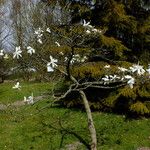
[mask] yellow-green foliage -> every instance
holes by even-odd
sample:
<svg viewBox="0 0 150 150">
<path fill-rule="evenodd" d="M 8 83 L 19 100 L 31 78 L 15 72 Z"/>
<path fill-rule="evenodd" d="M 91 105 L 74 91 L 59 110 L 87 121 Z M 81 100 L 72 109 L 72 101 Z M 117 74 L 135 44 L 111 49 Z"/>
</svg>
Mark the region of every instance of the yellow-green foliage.
<svg viewBox="0 0 150 150">
<path fill-rule="evenodd" d="M 118 99 L 120 95 L 116 93 L 111 93 L 105 100 L 105 104 L 108 106 L 113 108 L 117 99 Z"/>
<path fill-rule="evenodd" d="M 82 78 L 89 77 L 97 79 L 97 78 L 99 79 L 107 73 L 107 75 L 112 74 L 114 74 L 116 72 L 117 68 L 115 66 L 111 65 L 112 66 L 108 69 L 105 69 L 104 66 L 108 64 L 104 62 L 89 62 L 87 63 L 83 64 L 85 65 L 75 66 L 72 70 L 72 72 L 75 77 Z"/>
<path fill-rule="evenodd" d="M 101 42 L 102 46 L 106 47 L 110 49 L 110 51 L 114 51 L 115 55 L 116 56 L 117 56 L 121 57 L 123 54 L 123 52 L 129 50 L 128 48 L 123 45 L 121 41 L 118 40 L 113 37 L 107 37 L 103 35 L 101 37 Z"/>
<path fill-rule="evenodd" d="M 136 91 L 137 90 L 135 86 L 132 90 L 128 85 L 123 88 L 119 90 L 120 95 L 124 97 L 129 98 L 133 100 L 135 100 L 137 96 Z"/>
<path fill-rule="evenodd" d="M 141 88 L 138 89 L 138 95 L 141 97 L 145 98 L 150 99 L 150 83 L 146 83 L 148 84 L 144 84 Z"/>
<path fill-rule="evenodd" d="M 143 104 L 143 103 L 139 101 L 135 103 L 130 106 L 130 110 L 138 114 L 144 115 L 145 114 L 149 114 L 150 112 L 150 110 L 146 107 L 147 106 Z"/>
</svg>

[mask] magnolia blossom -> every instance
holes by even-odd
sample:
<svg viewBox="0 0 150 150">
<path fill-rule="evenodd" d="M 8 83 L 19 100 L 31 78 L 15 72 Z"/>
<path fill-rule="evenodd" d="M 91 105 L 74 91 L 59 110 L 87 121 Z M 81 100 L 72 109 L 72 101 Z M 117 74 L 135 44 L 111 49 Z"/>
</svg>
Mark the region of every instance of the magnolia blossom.
<svg viewBox="0 0 150 150">
<path fill-rule="evenodd" d="M 37 42 L 41 44 L 43 43 L 41 39 L 38 39 Z"/>
<path fill-rule="evenodd" d="M 51 55 L 50 57 L 50 62 L 47 63 L 47 72 L 53 72 L 55 70 L 53 68 L 57 67 L 57 64 L 55 64 L 59 61 L 56 59 L 54 59 Z"/>
<path fill-rule="evenodd" d="M 119 70 L 123 72 L 127 71 L 129 70 L 123 67 L 118 67 Z"/>
<path fill-rule="evenodd" d="M 20 90 L 21 88 L 20 83 L 18 82 L 11 88 Z"/>
<path fill-rule="evenodd" d="M 27 53 L 31 55 L 34 53 L 35 53 L 35 49 L 31 48 L 33 47 L 28 46 L 27 49 Z"/>
<path fill-rule="evenodd" d="M 60 44 L 57 42 L 54 43 L 59 47 L 60 47 Z"/>
<path fill-rule="evenodd" d="M 129 88 L 133 88 L 133 86 L 135 83 L 135 79 L 134 78 L 130 78 L 132 79 L 128 80 L 127 84 L 131 87 Z"/>
<path fill-rule="evenodd" d="M 109 75 L 110 81 L 115 81 L 116 79 L 120 79 L 120 77 L 116 75 Z"/>
<path fill-rule="evenodd" d="M 132 76 L 128 75 L 124 76 L 125 79 L 128 79 L 127 84 L 131 87 L 129 88 L 133 88 L 134 83 L 135 85 L 135 80 Z"/>
<path fill-rule="evenodd" d="M 50 28 L 47 28 L 46 31 L 50 33 L 51 33 L 51 32 Z"/>
<path fill-rule="evenodd" d="M 104 85 L 108 83 L 109 83 L 110 80 L 108 75 L 104 75 L 106 76 L 101 79 L 104 81 Z"/>
<path fill-rule="evenodd" d="M 65 54 L 63 52 L 59 52 L 61 53 L 59 54 L 63 56 Z"/>
<path fill-rule="evenodd" d="M 33 92 L 32 95 L 27 98 L 28 97 L 24 96 L 24 103 L 31 104 L 33 104 L 34 103 L 33 98 Z"/>
<path fill-rule="evenodd" d="M 90 30 L 86 30 L 86 33 L 89 34 L 92 32 Z"/>
<path fill-rule="evenodd" d="M 85 27 L 92 28 L 92 25 L 90 25 L 90 22 L 85 22 L 87 21 L 83 20 L 83 26 Z"/>
<path fill-rule="evenodd" d="M 56 59 L 54 59 L 51 55 L 50 57 L 50 63 L 53 68 L 57 67 L 57 64 L 55 64 L 59 61 Z"/>
<path fill-rule="evenodd" d="M 37 42 L 41 44 L 42 44 L 42 40 L 41 39 L 43 35 L 43 31 L 44 32 L 41 28 L 37 28 L 39 29 L 35 30 L 34 34 L 36 35 L 38 39 Z"/>
<path fill-rule="evenodd" d="M 53 72 L 55 70 L 51 67 L 51 63 L 47 63 L 47 72 Z"/>
<path fill-rule="evenodd" d="M 74 54 L 76 55 L 73 55 L 71 60 L 70 63 L 72 64 L 76 62 L 81 63 L 85 62 L 88 58 L 86 57 L 88 56 L 83 56 L 83 57 L 78 54 Z M 67 59 L 69 58 L 65 57 L 65 61 L 69 60 Z"/>
<path fill-rule="evenodd" d="M 145 73 L 145 69 L 144 71 L 143 66 L 139 65 L 132 65 L 134 66 L 130 67 L 131 72 L 134 72 L 132 73 L 137 72 L 138 75 L 143 75 Z"/>
<path fill-rule="evenodd" d="M 34 34 L 39 38 L 41 38 L 43 36 L 43 32 L 44 32 L 41 28 L 37 28 L 39 29 L 35 30 Z"/>
<path fill-rule="evenodd" d="M 16 47 L 15 52 L 13 54 L 13 58 L 15 58 L 20 59 L 18 58 L 23 56 L 21 54 L 22 52 L 21 48 L 20 50 L 20 45 L 19 47 Z"/>
<path fill-rule="evenodd" d="M 91 30 L 95 33 L 102 33 L 102 31 L 94 28 Z"/>
<path fill-rule="evenodd" d="M 8 54 L 5 54 L 4 57 L 4 59 L 8 59 L 9 58 Z"/>
<path fill-rule="evenodd" d="M 147 69 L 146 70 L 150 75 L 150 68 L 149 68 Z"/>
<path fill-rule="evenodd" d="M 108 69 L 109 67 L 110 69 L 110 65 L 105 65 L 104 68 Z"/>
<path fill-rule="evenodd" d="M 0 56 L 3 56 L 4 54 L 4 50 L 2 50 L 4 49 L 0 50 Z"/>
</svg>

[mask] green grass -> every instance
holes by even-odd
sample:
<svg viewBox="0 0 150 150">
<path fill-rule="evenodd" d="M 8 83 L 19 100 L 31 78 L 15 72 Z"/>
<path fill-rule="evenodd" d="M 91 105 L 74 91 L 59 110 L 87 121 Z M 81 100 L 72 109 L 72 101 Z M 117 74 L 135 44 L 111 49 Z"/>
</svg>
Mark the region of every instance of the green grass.
<svg viewBox="0 0 150 150">
<path fill-rule="evenodd" d="M 37 150 L 58 150 L 61 148 L 67 149 L 66 145 L 74 143 L 78 141 L 88 144 L 90 139 L 87 127 L 86 114 L 80 110 L 62 108 L 51 104 L 52 99 L 45 99 L 33 105 L 29 105 L 23 106 L 17 109 L 10 108 L 6 110 L 0 111 L 0 149 L 5 150 L 28 150 L 32 149 Z M 94 112 L 93 116 L 97 132 L 98 142 L 98 150 L 135 150 L 139 147 L 150 147 L 150 119 L 132 120 L 126 120 L 124 116 L 112 114 L 98 112 Z M 24 87 L 28 87 L 29 91 L 22 87 L 22 95 L 27 94 L 31 92 L 30 90 L 35 90 L 35 92 L 40 93 L 44 92 L 44 90 L 49 89 L 49 85 L 43 83 L 39 84 L 24 84 Z M 86 146 L 83 143 L 77 150 L 86 150 Z M 2 88 L 6 89 L 10 86 L 4 84 Z M 15 101 L 15 92 L 11 95 L 13 95 L 13 101 Z M 40 91 L 36 90 L 39 85 L 40 87 Z M 18 100 L 18 94 L 16 94 L 16 100 Z M 3 96 L 7 97 L 3 92 Z M 8 93 L 8 98 L 10 96 Z M 2 99 L 2 94 L 0 96 Z"/>
<path fill-rule="evenodd" d="M 8 83 L 0 84 L 0 103 L 4 103 L 6 104 L 21 100 L 23 100 L 24 96 L 30 96 L 32 92 L 34 96 L 39 96 L 44 94 L 42 93 L 49 92 L 50 92 L 50 85 L 51 87 L 50 83 L 26 83 L 22 82 L 20 83 L 21 87 L 21 90 L 14 89 L 12 88 L 16 82 L 12 82 L 14 83 Z"/>
</svg>

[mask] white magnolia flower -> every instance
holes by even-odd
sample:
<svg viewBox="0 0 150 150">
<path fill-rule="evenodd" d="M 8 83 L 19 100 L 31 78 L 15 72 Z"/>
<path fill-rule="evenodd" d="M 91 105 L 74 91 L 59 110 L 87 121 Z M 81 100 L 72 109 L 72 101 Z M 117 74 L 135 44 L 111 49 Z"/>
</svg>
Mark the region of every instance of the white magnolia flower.
<svg viewBox="0 0 150 150">
<path fill-rule="evenodd" d="M 46 31 L 50 33 L 51 33 L 51 32 L 50 28 L 47 28 Z"/>
<path fill-rule="evenodd" d="M 124 76 L 125 79 L 128 79 L 127 84 L 131 87 L 129 88 L 133 88 L 134 82 L 135 84 L 135 79 L 131 76 L 129 75 Z"/>
<path fill-rule="evenodd" d="M 95 33 L 101 33 L 102 31 L 95 28 L 94 28 L 91 30 Z"/>
<path fill-rule="evenodd" d="M 57 65 L 56 63 L 59 61 L 56 59 L 54 59 L 51 55 L 50 58 L 50 63 L 53 68 L 58 66 Z"/>
<path fill-rule="evenodd" d="M 31 104 L 35 103 L 34 102 L 33 97 L 33 92 L 32 95 L 27 98 L 28 97 L 24 96 L 24 103 Z"/>
<path fill-rule="evenodd" d="M 61 53 L 59 54 L 63 56 L 65 54 L 63 52 L 59 52 Z"/>
<path fill-rule="evenodd" d="M 105 65 L 104 68 L 108 69 L 109 67 L 110 69 L 110 65 Z"/>
<path fill-rule="evenodd" d="M 150 68 L 149 68 L 147 69 L 146 70 L 150 75 Z"/>
<path fill-rule="evenodd" d="M 81 62 L 84 62 L 88 59 L 87 56 L 83 56 L 85 57 L 81 58 Z"/>
<path fill-rule="evenodd" d="M 8 54 L 5 54 L 4 57 L 4 59 L 8 59 L 9 58 Z"/>
<path fill-rule="evenodd" d="M 39 38 L 41 38 L 43 36 L 43 32 L 44 32 L 41 28 L 37 28 L 39 29 L 35 30 L 34 34 Z"/>
<path fill-rule="evenodd" d="M 101 79 L 104 81 L 104 85 L 108 83 L 109 83 L 110 80 L 108 75 L 104 75 L 106 76 Z"/>
<path fill-rule="evenodd" d="M 20 83 L 18 82 L 11 88 L 20 90 L 21 88 Z"/>
<path fill-rule="evenodd" d="M 15 58 L 19 59 L 19 57 L 22 57 L 21 52 L 22 54 L 22 49 L 21 51 L 20 46 L 18 46 L 17 48 L 16 46 L 15 52 L 13 54 L 13 58 Z"/>
<path fill-rule="evenodd" d="M 143 75 L 145 73 L 145 69 L 144 71 L 143 66 L 139 65 L 132 65 L 134 66 L 130 67 L 131 72 L 134 72 L 132 73 L 137 72 L 138 75 Z"/>
<path fill-rule="evenodd" d="M 0 56 L 3 56 L 4 54 L 4 50 L 2 50 L 4 49 L 0 50 Z"/>
<path fill-rule="evenodd" d="M 60 44 L 57 42 L 54 43 L 59 47 L 60 47 Z"/>
<path fill-rule="evenodd" d="M 31 55 L 34 53 L 35 53 L 35 49 L 31 48 L 33 47 L 28 46 L 27 49 L 27 53 Z"/>
<path fill-rule="evenodd" d="M 123 77 L 126 79 L 131 79 L 133 77 L 129 75 L 127 75 Z"/>
<path fill-rule="evenodd" d="M 85 22 L 87 21 L 83 20 L 83 25 L 84 27 L 93 28 L 91 24 L 90 26 L 90 22 Z"/>
<path fill-rule="evenodd" d="M 123 72 L 127 71 L 129 70 L 123 67 L 118 67 L 119 70 Z"/>
<path fill-rule="evenodd" d="M 120 77 L 116 75 L 111 75 L 109 76 L 110 80 L 111 81 L 115 81 L 116 79 L 120 79 Z"/>
<path fill-rule="evenodd" d="M 36 41 L 41 44 L 43 43 L 41 39 L 40 38 Z"/>
<path fill-rule="evenodd" d="M 51 67 L 51 63 L 47 63 L 47 72 L 53 72 L 55 70 Z"/>
<path fill-rule="evenodd" d="M 59 61 L 56 59 L 54 59 L 51 55 L 50 58 L 50 62 L 47 63 L 47 72 L 53 72 L 55 67 L 57 67 L 57 64 L 55 64 Z"/>
<path fill-rule="evenodd" d="M 86 30 L 86 33 L 89 34 L 92 32 L 90 30 Z"/>
<path fill-rule="evenodd" d="M 134 83 L 135 85 L 135 79 L 133 77 L 129 79 L 127 83 L 130 87 L 132 90 Z"/>
</svg>

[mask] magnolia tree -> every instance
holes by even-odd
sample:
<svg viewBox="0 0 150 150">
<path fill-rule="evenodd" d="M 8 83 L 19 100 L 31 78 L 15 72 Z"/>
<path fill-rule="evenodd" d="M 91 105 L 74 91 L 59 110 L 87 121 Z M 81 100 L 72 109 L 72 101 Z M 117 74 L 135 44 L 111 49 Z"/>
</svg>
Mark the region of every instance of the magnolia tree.
<svg viewBox="0 0 150 150">
<path fill-rule="evenodd" d="M 42 57 L 41 52 L 39 58 L 39 49 L 38 51 L 30 45 L 26 47 L 26 53 L 32 58 L 37 58 L 38 63 L 40 63 L 44 66 L 48 73 L 53 74 L 56 72 L 66 79 L 69 83 L 68 89 L 64 92 L 58 97 L 54 97 L 58 100 L 61 100 L 67 97 L 70 93 L 74 92 L 78 93 L 83 101 L 87 116 L 89 133 L 90 131 L 91 141 L 90 145 L 92 150 L 97 150 L 97 141 L 96 132 L 93 120 L 89 102 L 85 90 L 89 88 L 104 89 L 114 89 L 126 86 L 132 89 L 138 83 L 149 82 L 150 78 L 150 65 L 146 68 L 145 68 L 139 64 L 134 64 L 126 68 L 122 66 L 108 64 L 108 63 L 102 66 L 105 75 L 98 77 L 93 80 L 89 78 L 79 78 L 80 75 L 76 75 L 76 71 L 79 67 L 84 66 L 88 67 L 91 63 L 93 64 L 94 62 L 90 62 L 91 54 L 91 47 L 93 47 L 93 43 L 104 34 L 102 29 L 97 29 L 84 20 L 81 25 L 71 26 L 56 27 L 52 26 L 48 28 L 44 29 L 39 28 L 35 31 L 34 36 L 36 37 L 36 41 L 39 47 L 46 45 L 51 41 L 51 44 L 53 41 L 53 47 L 49 47 L 49 58 L 46 56 Z M 13 54 L 13 58 L 18 60 L 25 56 L 20 46 L 17 46 Z M 24 102 L 28 104 L 34 104 L 33 94 L 28 97 L 24 97 Z M 13 88 L 21 90 L 21 86 L 18 81 Z M 115 66 L 115 70 L 113 73 L 109 70 Z"/>
</svg>

